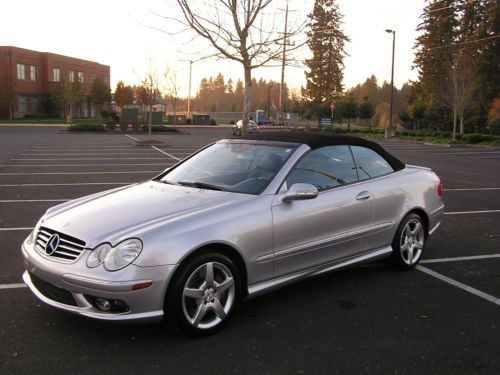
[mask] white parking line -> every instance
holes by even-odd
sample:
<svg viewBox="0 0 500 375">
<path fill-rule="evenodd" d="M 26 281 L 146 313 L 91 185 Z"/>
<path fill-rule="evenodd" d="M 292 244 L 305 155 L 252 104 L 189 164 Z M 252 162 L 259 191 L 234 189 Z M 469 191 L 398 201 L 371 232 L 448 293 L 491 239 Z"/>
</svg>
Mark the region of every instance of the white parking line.
<svg viewBox="0 0 500 375">
<path fill-rule="evenodd" d="M 18 227 L 16 228 L 0 228 L 0 231 L 25 231 L 32 230 L 35 228 L 33 227 Z"/>
<path fill-rule="evenodd" d="M 102 174 L 133 174 L 154 173 L 158 173 L 162 172 L 161 170 L 159 171 L 94 171 L 72 172 L 42 172 L 10 173 L 0 173 L 0 175 L 5 176 L 17 176 L 38 175 L 79 175 Z"/>
<path fill-rule="evenodd" d="M 434 155 L 458 155 L 477 154 L 483 154 L 481 155 L 488 154 L 499 154 L 500 152 L 500 151 L 478 151 L 458 152 L 452 152 L 452 150 L 449 151 L 451 152 L 443 152 L 431 153 Z"/>
<path fill-rule="evenodd" d="M 20 154 L 20 156 L 99 156 L 120 155 L 130 155 L 130 152 L 117 152 L 107 153 L 91 152 L 89 153 L 65 153 L 67 154 L 61 153 L 40 153 Z M 153 152 L 145 152 L 142 149 L 143 152 L 135 154 L 136 155 L 152 155 L 155 153 Z"/>
<path fill-rule="evenodd" d="M 131 139 L 137 141 L 141 141 L 139 139 L 134 137 L 127 134 L 124 134 L 125 136 Z"/>
<path fill-rule="evenodd" d="M 152 157 L 146 158 L 142 157 L 136 158 L 138 157 L 122 157 L 118 158 L 65 158 L 62 160 L 117 160 L 165 160 L 165 158 L 158 158 Z M 62 158 L 37 158 L 33 159 L 29 158 L 14 158 L 9 160 L 24 161 L 38 161 L 42 160 L 47 161 L 54 161 L 56 160 L 61 162 Z"/>
<path fill-rule="evenodd" d="M 170 157 L 171 158 L 176 159 L 174 160 L 180 161 L 181 159 L 174 156 L 166 152 L 165 152 L 154 146 L 152 146 L 152 148 Z"/>
<path fill-rule="evenodd" d="M 446 212 L 442 214 L 444 215 L 457 215 L 472 214 L 491 213 L 499 213 L 500 211 L 500 210 L 483 210 L 479 211 L 468 211 L 450 212 Z"/>
<path fill-rule="evenodd" d="M 428 259 L 422 260 L 421 259 L 420 264 L 425 263 L 423 264 L 430 263 L 439 263 L 446 262 L 463 261 L 476 260 L 487 259 L 496 258 L 500 258 L 500 254 L 490 254 L 488 255 L 466 256 L 460 257 L 442 258 Z"/>
<path fill-rule="evenodd" d="M 496 190 L 500 190 L 500 187 L 492 187 L 488 188 L 459 188 L 443 189 L 443 191 L 481 191 Z"/>
<path fill-rule="evenodd" d="M 447 283 L 454 286 L 464 290 L 468 292 L 486 300 L 500 306 L 500 299 L 462 283 L 443 275 L 431 270 L 428 268 L 423 266 L 417 265 L 415 268 L 427 274 Z"/>
<path fill-rule="evenodd" d="M 11 289 L 27 288 L 27 285 L 23 283 L 15 283 L 13 284 L 0 284 L 0 290 Z"/>
<path fill-rule="evenodd" d="M 35 199 L 31 200 L 0 200 L 0 203 L 22 203 L 43 202 L 66 202 L 70 200 L 71 199 Z"/>
<path fill-rule="evenodd" d="M 0 165 L 0 167 L 78 167 L 85 166 L 89 167 L 112 166 L 167 166 L 172 164 L 164 163 L 109 163 L 107 164 L 12 164 Z"/>
<path fill-rule="evenodd" d="M 494 155 L 496 156 L 481 157 L 471 156 L 473 157 L 469 157 L 467 158 L 474 159 L 487 159 L 496 158 L 500 158 L 500 156 L 498 156 Z"/>
<path fill-rule="evenodd" d="M 51 186 L 76 186 L 99 185 L 130 185 L 135 183 L 137 182 L 88 182 L 86 183 L 38 183 L 16 184 L 4 184 L 0 185 L 0 187 L 30 187 Z"/>
</svg>

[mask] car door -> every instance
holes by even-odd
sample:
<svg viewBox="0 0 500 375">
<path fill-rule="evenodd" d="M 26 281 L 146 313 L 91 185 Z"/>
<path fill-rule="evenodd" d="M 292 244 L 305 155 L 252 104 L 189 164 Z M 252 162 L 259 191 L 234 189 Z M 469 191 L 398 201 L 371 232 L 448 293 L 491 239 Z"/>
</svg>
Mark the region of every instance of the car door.
<svg viewBox="0 0 500 375">
<path fill-rule="evenodd" d="M 366 190 L 370 192 L 373 205 L 372 233 L 367 238 L 367 249 L 372 250 L 377 249 L 391 244 L 399 222 L 400 215 L 405 209 L 406 195 L 405 191 L 401 188 L 400 174 L 395 172 L 389 163 L 380 155 L 375 151 L 366 147 L 356 146 L 351 146 L 351 148 L 357 168 L 360 181 L 364 185 Z"/>
<path fill-rule="evenodd" d="M 286 181 L 288 187 L 295 183 L 310 183 L 318 188 L 319 194 L 315 199 L 283 203 L 279 194 L 275 197 L 272 208 L 274 232 L 275 277 L 277 277 L 351 256 L 366 250 L 366 235 L 370 230 L 373 206 L 369 195 L 359 184 L 356 168 L 349 147 L 341 145 L 318 148 L 308 153 L 293 169 Z"/>
</svg>

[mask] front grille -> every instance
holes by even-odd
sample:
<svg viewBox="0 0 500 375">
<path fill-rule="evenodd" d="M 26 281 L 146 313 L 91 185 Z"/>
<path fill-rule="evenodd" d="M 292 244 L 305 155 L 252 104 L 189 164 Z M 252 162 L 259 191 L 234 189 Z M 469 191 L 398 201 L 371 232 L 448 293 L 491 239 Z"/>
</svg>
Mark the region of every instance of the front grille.
<svg viewBox="0 0 500 375">
<path fill-rule="evenodd" d="M 80 256 L 84 249 L 86 244 L 84 241 L 62 233 L 41 226 L 36 238 L 35 248 L 42 254 L 59 260 L 68 262 L 76 260 Z M 56 235 L 59 238 L 55 238 Z"/>
<path fill-rule="evenodd" d="M 30 272 L 29 275 L 33 284 L 37 289 L 41 293 L 46 297 L 57 302 L 73 306 L 78 306 L 72 294 L 68 291 L 42 280 Z"/>
</svg>

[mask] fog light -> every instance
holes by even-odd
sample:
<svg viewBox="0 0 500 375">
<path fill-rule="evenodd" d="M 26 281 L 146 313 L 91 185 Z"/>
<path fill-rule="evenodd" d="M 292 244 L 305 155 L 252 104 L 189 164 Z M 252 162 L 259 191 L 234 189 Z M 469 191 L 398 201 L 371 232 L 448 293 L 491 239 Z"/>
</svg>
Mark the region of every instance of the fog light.
<svg viewBox="0 0 500 375">
<path fill-rule="evenodd" d="M 112 306 L 111 302 L 105 299 L 100 298 L 96 298 L 95 301 L 96 306 L 101 310 L 106 311 L 110 311 L 112 307 Z"/>
</svg>

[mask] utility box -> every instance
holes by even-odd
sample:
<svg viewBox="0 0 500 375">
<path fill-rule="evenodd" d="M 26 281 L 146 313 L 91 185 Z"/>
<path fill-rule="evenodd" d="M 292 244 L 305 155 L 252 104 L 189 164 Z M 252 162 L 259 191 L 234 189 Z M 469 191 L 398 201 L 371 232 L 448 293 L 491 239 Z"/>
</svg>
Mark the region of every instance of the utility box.
<svg viewBox="0 0 500 375">
<path fill-rule="evenodd" d="M 192 123 L 196 125 L 210 125 L 210 116 L 205 114 L 194 114 L 192 118 Z"/>
<path fill-rule="evenodd" d="M 174 115 L 167 115 L 166 120 L 167 124 L 172 125 L 186 124 L 186 115 L 175 115 L 175 123 L 174 120 Z"/>
<path fill-rule="evenodd" d="M 136 108 L 123 108 L 121 112 L 121 115 L 120 122 L 124 124 L 129 124 L 138 122 L 138 109 Z"/>
<path fill-rule="evenodd" d="M 151 112 L 152 116 L 151 117 L 151 124 L 154 125 L 162 125 L 163 123 L 163 113 L 161 112 Z M 149 124 L 149 112 L 146 112 L 146 116 L 144 120 L 145 124 Z"/>
</svg>

